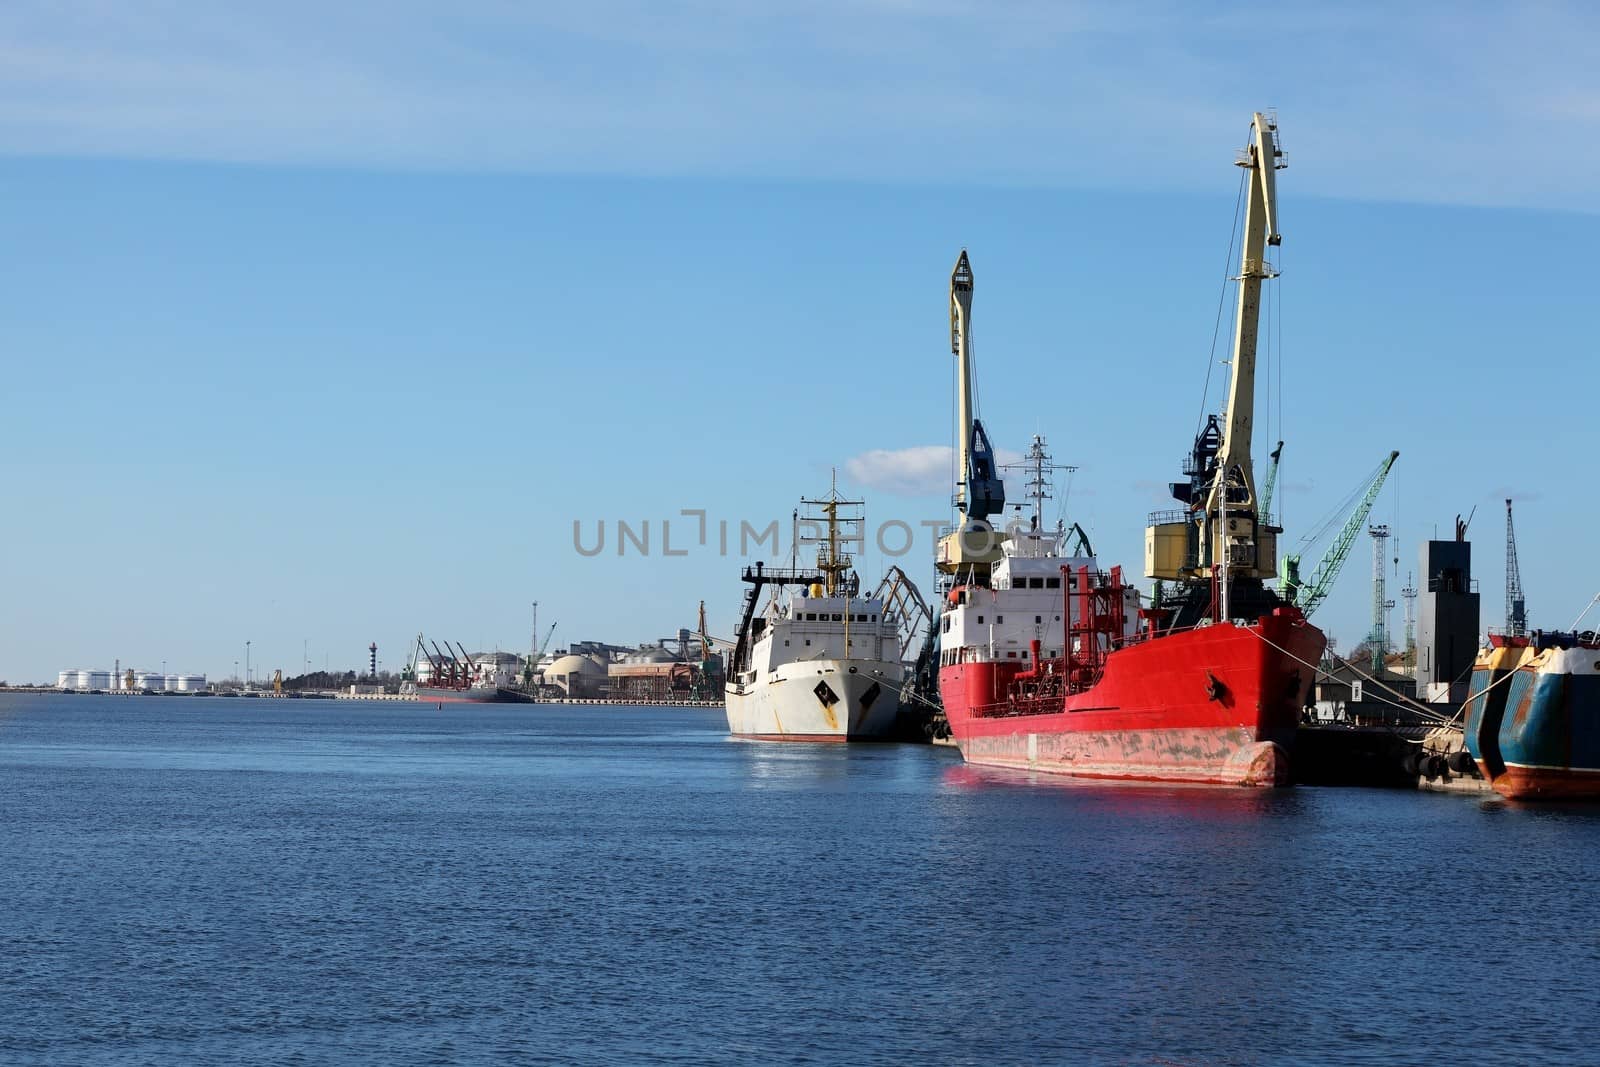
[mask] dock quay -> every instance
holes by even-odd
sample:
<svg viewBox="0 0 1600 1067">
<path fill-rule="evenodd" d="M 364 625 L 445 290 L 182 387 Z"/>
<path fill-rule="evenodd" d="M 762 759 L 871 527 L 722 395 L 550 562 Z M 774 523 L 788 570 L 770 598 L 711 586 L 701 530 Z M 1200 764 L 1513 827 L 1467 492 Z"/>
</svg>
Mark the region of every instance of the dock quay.
<svg viewBox="0 0 1600 1067">
<path fill-rule="evenodd" d="M 1460 748 L 1461 731 L 1432 725 L 1317 723 L 1300 725 L 1296 735 L 1293 766 L 1296 785 L 1359 786 L 1492 794 L 1493 790 Z"/>
<path fill-rule="evenodd" d="M 629 706 L 646 706 L 720 708 L 724 706 L 723 701 L 580 698 L 540 698 L 518 702 L 525 705 L 564 705 L 624 707 Z M 424 700 L 413 694 L 369 693 L 351 693 L 342 691 L 335 694 L 335 699 L 349 701 L 376 701 L 426 703 L 433 703 L 433 700 Z"/>
</svg>

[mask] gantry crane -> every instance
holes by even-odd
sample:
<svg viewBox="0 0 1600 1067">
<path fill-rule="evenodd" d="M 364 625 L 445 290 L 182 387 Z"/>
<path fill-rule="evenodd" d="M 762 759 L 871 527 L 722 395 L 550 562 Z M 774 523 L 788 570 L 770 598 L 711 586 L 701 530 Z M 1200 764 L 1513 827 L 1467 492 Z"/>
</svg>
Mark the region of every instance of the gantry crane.
<svg viewBox="0 0 1600 1067">
<path fill-rule="evenodd" d="M 1520 577 L 1512 513 L 1512 499 L 1506 498 L 1506 513 L 1505 632 L 1507 636 L 1519 637 L 1527 635 L 1527 624 L 1525 609 L 1525 600 Z"/>
</svg>

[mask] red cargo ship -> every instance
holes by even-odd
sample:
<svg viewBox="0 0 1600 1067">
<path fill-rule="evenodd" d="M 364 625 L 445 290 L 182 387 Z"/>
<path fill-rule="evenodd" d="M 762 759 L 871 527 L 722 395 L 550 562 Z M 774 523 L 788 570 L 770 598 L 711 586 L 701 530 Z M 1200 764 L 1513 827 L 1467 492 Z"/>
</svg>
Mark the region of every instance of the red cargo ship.
<svg viewBox="0 0 1600 1067">
<path fill-rule="evenodd" d="M 1241 165 L 1251 172 L 1228 404 L 1223 415 L 1209 417 L 1172 492 L 1182 508 L 1152 517 L 1146 540 L 1146 576 L 1160 580 L 1150 608 L 1116 567 L 1102 573 L 1080 531 L 1078 555 L 1064 555 L 1064 536 L 1039 530 L 1049 460 L 1038 437 L 1030 457 L 1035 511 L 1032 528 L 995 532 L 987 520 L 1004 508 L 1004 493 L 982 425 L 971 415 L 970 328 L 972 274 L 964 251 L 951 281 L 952 346 L 958 358 L 959 528 L 940 542 L 939 565 L 950 585 L 940 626 L 940 693 L 953 737 L 970 763 L 1100 778 L 1255 786 L 1288 784 L 1292 740 L 1326 641 L 1295 606 L 1265 584 L 1276 576 L 1276 527 L 1256 497 L 1250 453 L 1260 283 L 1275 274 L 1266 258 L 1266 246 L 1277 244 L 1274 172 L 1281 167 L 1275 125 L 1256 113 Z"/>
<path fill-rule="evenodd" d="M 1253 786 L 1284 785 L 1290 781 L 1289 753 L 1304 701 L 1326 641 L 1290 604 L 1276 607 L 1254 621 L 1217 623 L 1181 630 L 1159 629 L 1165 610 L 1139 610 L 1139 626 L 1129 629 L 1123 607 L 1128 591 L 1117 567 L 1108 575 L 1062 566 L 1056 579 L 1065 595 L 1052 614 L 1071 621 L 1054 639 L 1068 654 L 1033 638 L 1024 649 L 978 645 L 947 647 L 939 688 L 953 737 L 970 763 L 1103 778 Z M 1006 618 L 1019 599 L 1013 589 L 960 588 L 946 616 L 957 633 L 972 616 Z"/>
</svg>

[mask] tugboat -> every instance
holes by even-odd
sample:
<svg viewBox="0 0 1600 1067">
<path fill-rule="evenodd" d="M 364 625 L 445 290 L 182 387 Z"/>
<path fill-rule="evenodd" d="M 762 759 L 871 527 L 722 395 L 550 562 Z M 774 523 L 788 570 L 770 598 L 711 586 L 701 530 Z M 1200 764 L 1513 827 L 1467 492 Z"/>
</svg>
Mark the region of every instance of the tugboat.
<svg viewBox="0 0 1600 1067">
<path fill-rule="evenodd" d="M 755 740 L 844 742 L 894 739 L 905 676 L 897 621 L 882 595 L 862 596 L 851 556 L 841 551 L 842 541 L 860 541 L 863 502 L 842 499 L 835 488 L 825 497 L 801 503 L 818 511 L 802 517 L 796 512 L 796 555 L 803 540 L 819 544 L 815 569 L 767 568 L 762 561 L 744 569 L 743 580 L 747 584 L 725 689 L 725 707 L 731 735 Z M 800 522 L 826 535 L 801 538 Z M 769 590 L 771 598 L 762 606 L 763 594 Z M 840 526 L 853 528 L 842 535 Z"/>
<path fill-rule="evenodd" d="M 1117 566 L 1102 572 L 1085 542 L 1073 557 L 1041 549 L 1037 537 L 1001 534 L 988 523 L 1006 499 L 987 437 L 972 409 L 970 320 L 974 277 L 964 250 L 951 277 L 952 352 L 957 356 L 958 525 L 940 544 L 937 564 L 948 586 L 941 626 L 939 686 L 950 730 L 969 763 L 1096 778 L 1248 786 L 1284 785 L 1290 781 L 1289 749 L 1327 639 L 1299 610 L 1265 583 L 1276 575 L 1276 528 L 1258 506 L 1250 459 L 1260 285 L 1275 275 L 1265 251 L 1277 244 L 1275 172 L 1282 166 L 1275 125 L 1257 112 L 1241 165 L 1251 172 L 1227 409 L 1202 427 L 1184 469 L 1186 480 L 1171 487 L 1182 509 L 1152 516 L 1146 537 L 1146 577 L 1158 579 L 1156 599 L 1148 608 Z"/>
</svg>

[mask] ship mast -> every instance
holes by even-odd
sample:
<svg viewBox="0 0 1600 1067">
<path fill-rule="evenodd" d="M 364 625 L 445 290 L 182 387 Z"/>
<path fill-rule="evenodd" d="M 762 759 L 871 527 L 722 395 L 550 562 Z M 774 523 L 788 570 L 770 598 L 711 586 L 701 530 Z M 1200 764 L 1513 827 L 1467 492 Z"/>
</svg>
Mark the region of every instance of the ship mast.
<svg viewBox="0 0 1600 1067">
<path fill-rule="evenodd" d="M 1035 529 L 1043 530 L 1043 505 L 1045 500 L 1051 499 L 1052 475 L 1055 471 L 1076 472 L 1078 466 L 1053 463 L 1053 458 L 1047 451 L 1044 436 L 1037 433 L 1032 438 L 1030 448 L 1022 463 L 1007 465 L 1003 469 L 1021 469 L 1027 472 L 1028 478 L 1025 488 L 1025 495 L 1032 503 L 1032 522 Z"/>
<path fill-rule="evenodd" d="M 820 539 L 817 567 L 824 577 L 824 591 L 827 596 L 838 596 L 842 585 L 841 576 L 852 566 L 852 556 L 840 550 L 841 541 L 858 539 L 862 532 L 858 529 L 853 536 L 841 537 L 839 528 L 841 521 L 859 526 L 864 522 L 864 511 L 840 519 L 839 508 L 864 508 L 864 501 L 843 499 L 838 494 L 835 474 L 832 487 L 828 496 L 818 499 L 802 498 L 801 503 L 820 509 L 821 515 L 806 515 L 799 518 L 809 523 L 826 522 L 826 537 Z"/>
<path fill-rule="evenodd" d="M 1225 571 L 1242 562 L 1248 570 L 1269 576 L 1276 572 L 1275 560 L 1258 558 L 1253 530 L 1259 515 L 1251 458 L 1258 331 L 1262 282 L 1277 275 L 1266 257 L 1266 248 L 1279 245 L 1275 183 L 1275 172 L 1284 165 L 1276 137 L 1276 125 L 1259 112 L 1253 114 L 1251 140 L 1236 163 L 1250 172 L 1242 251 L 1228 399 L 1222 422 L 1222 436 L 1215 462 L 1215 473 L 1202 512 L 1204 524 L 1219 523 L 1200 540 L 1211 564 L 1222 562 Z"/>
</svg>

